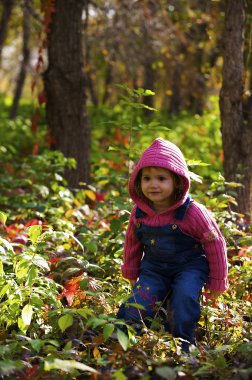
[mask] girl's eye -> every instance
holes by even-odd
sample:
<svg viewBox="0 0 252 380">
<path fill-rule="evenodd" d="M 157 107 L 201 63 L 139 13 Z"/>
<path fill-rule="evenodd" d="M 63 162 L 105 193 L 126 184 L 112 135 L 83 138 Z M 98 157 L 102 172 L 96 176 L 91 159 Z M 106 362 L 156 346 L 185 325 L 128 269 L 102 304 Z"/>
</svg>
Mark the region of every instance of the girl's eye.
<svg viewBox="0 0 252 380">
<path fill-rule="evenodd" d="M 165 177 L 161 176 L 159 177 L 159 181 L 165 181 L 167 179 Z"/>
<path fill-rule="evenodd" d="M 147 181 L 151 178 L 147 176 L 143 176 L 142 179 L 142 180 Z"/>
</svg>

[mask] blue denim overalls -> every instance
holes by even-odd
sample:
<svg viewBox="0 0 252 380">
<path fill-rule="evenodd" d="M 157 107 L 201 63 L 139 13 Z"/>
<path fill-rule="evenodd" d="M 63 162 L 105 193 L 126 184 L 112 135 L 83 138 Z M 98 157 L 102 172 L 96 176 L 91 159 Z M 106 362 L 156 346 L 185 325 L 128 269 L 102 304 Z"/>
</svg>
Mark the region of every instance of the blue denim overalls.
<svg viewBox="0 0 252 380">
<path fill-rule="evenodd" d="M 176 223 L 158 227 L 154 227 L 146 225 L 142 222 L 138 222 L 136 229 L 136 233 L 139 239 L 144 245 L 144 256 L 141 263 L 139 278 L 133 289 L 133 294 L 127 302 L 121 305 L 117 316 L 128 322 L 141 323 L 142 318 L 149 328 L 151 325 L 151 321 L 156 316 L 158 308 L 167 297 L 169 301 L 168 313 L 163 323 L 166 331 L 171 332 L 175 337 L 179 337 L 193 344 L 195 343 L 194 334 L 195 328 L 200 316 L 200 310 L 199 295 L 203 286 L 207 281 L 209 272 L 209 268 L 202 245 L 198 241 L 182 232 Z M 182 221 L 191 202 L 189 196 L 185 203 L 177 209 L 175 218 Z M 136 214 L 136 218 L 144 218 L 144 212 L 137 207 Z M 144 306 L 144 310 L 131 305 L 136 303 Z M 181 347 L 187 350 L 188 344 L 184 343 Z"/>
</svg>

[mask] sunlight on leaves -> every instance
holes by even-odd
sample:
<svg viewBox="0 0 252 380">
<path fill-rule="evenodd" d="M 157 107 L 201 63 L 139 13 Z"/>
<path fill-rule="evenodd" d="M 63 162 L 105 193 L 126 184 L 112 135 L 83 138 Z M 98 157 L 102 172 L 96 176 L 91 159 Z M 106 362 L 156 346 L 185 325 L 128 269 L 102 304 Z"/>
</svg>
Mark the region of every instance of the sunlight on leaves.
<svg viewBox="0 0 252 380">
<path fill-rule="evenodd" d="M 36 244 L 40 235 L 42 231 L 42 226 L 40 225 L 33 225 L 28 228 L 28 235 L 30 239 L 33 244 Z"/>
<path fill-rule="evenodd" d="M 129 339 L 128 337 L 122 330 L 118 329 L 117 330 L 117 337 L 120 344 L 124 350 L 125 352 L 128 348 L 129 343 Z"/>
<path fill-rule="evenodd" d="M 127 378 L 124 374 L 122 369 L 117 370 L 112 376 L 112 379 L 115 380 L 127 380 Z"/>
<path fill-rule="evenodd" d="M 5 225 L 7 218 L 7 216 L 4 212 L 0 211 L 0 222 L 4 225 Z"/>
<path fill-rule="evenodd" d="M 25 325 L 29 326 L 31 322 L 33 314 L 33 309 L 32 305 L 28 304 L 26 305 L 25 305 L 22 311 L 22 320 L 24 321 Z"/>
<path fill-rule="evenodd" d="M 74 360 L 67 360 L 55 359 L 52 361 L 46 360 L 44 366 L 45 371 L 51 371 L 52 369 L 56 369 L 69 373 L 73 370 L 75 369 L 83 371 L 94 372 L 92 373 L 97 373 L 97 371 L 93 368 L 82 363 L 78 362 Z"/>
<path fill-rule="evenodd" d="M 69 327 L 73 324 L 73 316 L 70 314 L 67 314 L 63 315 L 63 316 L 59 318 L 58 323 L 59 326 L 62 332 L 63 332 Z"/>
</svg>

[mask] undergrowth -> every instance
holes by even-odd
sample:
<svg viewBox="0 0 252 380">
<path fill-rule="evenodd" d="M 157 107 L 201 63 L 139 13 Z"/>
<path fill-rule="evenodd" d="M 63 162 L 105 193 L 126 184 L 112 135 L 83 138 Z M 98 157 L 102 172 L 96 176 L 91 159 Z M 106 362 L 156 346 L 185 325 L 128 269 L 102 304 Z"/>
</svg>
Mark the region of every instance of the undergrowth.
<svg viewBox="0 0 252 380">
<path fill-rule="evenodd" d="M 45 141 L 46 131 L 43 125 L 33 134 L 28 118 L 10 122 L 6 119 L 1 120 L 0 135 L 5 132 L 0 148 L 0 324 L 0 372 L 3 379 L 142 379 L 249 379 L 251 372 L 251 344 L 250 340 L 251 318 L 251 299 L 249 286 L 251 279 L 251 227 L 245 223 L 242 216 L 232 211 L 230 207 L 235 203 L 235 194 L 238 184 L 227 183 L 221 174 L 222 156 L 217 113 L 212 110 L 202 116 L 181 115 L 166 122 L 166 117 L 158 113 L 150 120 L 141 116 L 142 107 L 138 100 L 144 94 L 140 90 L 134 93 L 128 92 L 114 110 L 91 110 L 93 129 L 91 181 L 89 186 L 69 191 L 63 171 L 74 163 L 59 152 L 48 151 Z M 227 241 L 229 264 L 229 289 L 213 304 L 202 297 L 202 313 L 197 330 L 198 346 L 185 356 L 180 350 L 181 342 L 164 332 L 158 324 L 155 331 L 145 330 L 143 335 L 136 337 L 132 329 L 127 337 L 120 328 L 125 323 L 115 318 L 118 308 L 130 291 L 130 284 L 122 279 L 120 271 L 122 260 L 124 237 L 132 204 L 128 198 L 127 185 L 129 171 L 142 150 L 157 136 L 172 140 L 180 146 L 186 157 L 191 172 L 193 197 L 206 205 L 214 214 Z M 34 147 L 39 140 L 39 146 L 34 152 Z"/>
</svg>

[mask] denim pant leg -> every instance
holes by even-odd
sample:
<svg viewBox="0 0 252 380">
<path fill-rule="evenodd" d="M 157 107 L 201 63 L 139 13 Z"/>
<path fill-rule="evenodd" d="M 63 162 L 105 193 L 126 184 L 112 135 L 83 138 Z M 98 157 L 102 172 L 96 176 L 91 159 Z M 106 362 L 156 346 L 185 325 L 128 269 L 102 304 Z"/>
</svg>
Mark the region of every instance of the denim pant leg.
<svg viewBox="0 0 252 380">
<path fill-rule="evenodd" d="M 150 319 L 155 316 L 157 307 L 156 303 L 160 301 L 162 302 L 166 295 L 168 290 L 165 278 L 161 274 L 156 273 L 152 270 L 147 269 L 146 266 L 142 270 L 139 276 L 139 279 L 133 288 L 133 294 L 126 303 L 122 304 L 117 315 L 118 317 L 123 319 L 127 322 L 141 323 L 143 319 L 146 326 L 150 327 L 151 323 Z M 144 307 L 140 309 L 135 306 L 129 304 L 138 304 Z"/>
<path fill-rule="evenodd" d="M 181 272 L 176 275 L 172 284 L 172 291 L 169 306 L 171 317 L 171 331 L 174 336 L 182 338 L 193 344 L 195 343 L 195 339 L 194 334 L 196 325 L 200 317 L 200 307 L 199 296 L 203 286 L 206 281 L 207 281 L 208 273 L 198 269 L 190 269 Z"/>
</svg>

